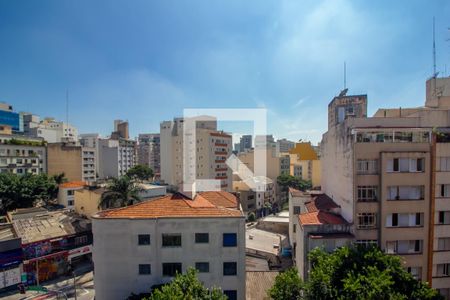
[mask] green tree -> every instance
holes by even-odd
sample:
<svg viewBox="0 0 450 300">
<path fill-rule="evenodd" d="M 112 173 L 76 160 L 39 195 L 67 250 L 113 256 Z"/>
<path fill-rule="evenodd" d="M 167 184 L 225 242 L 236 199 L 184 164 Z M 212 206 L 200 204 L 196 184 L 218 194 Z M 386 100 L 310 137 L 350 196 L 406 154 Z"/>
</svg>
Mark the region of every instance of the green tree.
<svg viewBox="0 0 450 300">
<path fill-rule="evenodd" d="M 331 253 L 327 253 L 320 249 L 314 249 L 309 256 L 310 263 L 312 267 L 309 274 L 309 279 L 306 285 L 306 293 L 308 299 L 365 299 L 371 300 L 380 299 L 443 299 L 440 295 L 426 284 L 416 280 L 403 268 L 401 260 L 398 256 L 388 255 L 375 247 L 345 247 L 339 248 Z"/>
<path fill-rule="evenodd" d="M 277 182 L 286 192 L 289 187 L 304 191 L 312 188 L 312 184 L 311 181 L 302 179 L 291 175 L 281 175 L 277 177 Z"/>
<path fill-rule="evenodd" d="M 143 181 L 150 180 L 153 176 L 153 170 L 147 166 L 143 165 L 136 165 L 128 170 L 126 174 L 129 177 L 136 180 Z"/>
<path fill-rule="evenodd" d="M 254 212 L 250 212 L 248 215 L 248 221 L 251 222 L 255 222 L 256 220 L 256 216 Z"/>
<path fill-rule="evenodd" d="M 139 189 L 134 181 L 130 177 L 126 176 L 122 176 L 119 178 L 113 178 L 109 185 L 107 187 L 106 191 L 102 194 L 100 202 L 99 207 L 103 209 L 126 206 L 140 202 L 141 200 L 138 194 Z"/>
<path fill-rule="evenodd" d="M 61 173 L 59 174 L 53 175 L 52 177 L 56 183 L 57 184 L 59 185 L 65 182 L 67 182 L 67 178 L 65 178 L 65 173 Z"/>
<path fill-rule="evenodd" d="M 177 274 L 173 281 L 163 286 L 152 291 L 151 296 L 146 299 L 153 300 L 166 300 L 168 299 L 175 300 L 226 300 L 227 298 L 220 289 L 214 287 L 210 289 L 203 286 L 203 285 L 197 277 L 197 271 L 190 267 L 185 274 Z"/>
<path fill-rule="evenodd" d="M 274 285 L 272 287 L 268 292 L 268 296 L 275 300 L 294 300 L 303 299 L 303 283 L 300 278 L 298 274 L 297 269 L 291 268 L 276 276 Z"/>
</svg>

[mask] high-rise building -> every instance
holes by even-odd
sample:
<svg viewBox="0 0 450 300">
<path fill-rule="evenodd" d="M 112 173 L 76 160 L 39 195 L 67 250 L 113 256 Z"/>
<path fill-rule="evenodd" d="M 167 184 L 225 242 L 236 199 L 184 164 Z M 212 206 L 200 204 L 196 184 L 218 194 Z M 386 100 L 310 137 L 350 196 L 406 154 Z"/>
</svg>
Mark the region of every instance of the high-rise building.
<svg viewBox="0 0 450 300">
<path fill-rule="evenodd" d="M 116 139 L 120 138 L 125 139 L 129 139 L 129 125 L 128 121 L 118 120 L 114 120 L 114 130 L 111 135 L 111 138 Z"/>
<path fill-rule="evenodd" d="M 210 120 L 195 121 L 195 128 L 187 132 L 185 125 L 188 119 L 176 118 L 172 121 L 165 121 L 160 124 L 161 152 L 161 179 L 166 183 L 176 187 L 181 187 L 182 184 L 190 184 L 196 179 L 214 179 L 220 181 L 220 189 L 228 191 L 232 191 L 232 173 L 226 164 L 226 159 L 231 155 L 232 147 L 232 138 L 230 134 L 217 130 L 217 122 L 215 118 L 209 116 Z"/>
<path fill-rule="evenodd" d="M 246 150 L 250 150 L 252 147 L 252 135 L 244 135 L 240 137 L 239 150 L 238 152 L 245 152 Z"/>
<path fill-rule="evenodd" d="M 154 134 L 139 134 L 138 141 L 138 163 L 142 165 L 146 165 L 152 169 L 155 175 L 159 175 L 161 171 L 160 166 L 160 136 L 159 132 Z"/>
<path fill-rule="evenodd" d="M 277 151 L 280 153 L 288 153 L 289 151 L 290 150 L 295 147 L 295 142 L 287 140 L 288 139 L 278 139 L 276 143 Z"/>
<path fill-rule="evenodd" d="M 0 102 L 0 125 L 6 125 L 11 127 L 13 133 L 18 133 L 23 131 L 23 122 L 22 115 L 13 111 L 13 107 L 9 104 L 8 103 Z"/>
<path fill-rule="evenodd" d="M 425 107 L 412 108 L 380 109 L 371 117 L 367 117 L 367 95 L 349 96 L 343 94 L 333 99 L 328 107 L 329 129 L 323 136 L 321 147 L 322 181 L 322 190 L 334 200 L 341 208 L 341 214 L 349 223 L 353 223 L 356 242 L 365 244 L 372 243 L 377 245 L 387 253 L 401 255 L 405 268 L 417 278 L 426 281 L 443 294 L 449 295 L 450 279 L 448 275 L 450 256 L 450 122 L 448 118 L 450 111 L 450 78 L 432 78 L 427 81 Z"/>
<path fill-rule="evenodd" d="M 98 153 L 99 163 L 99 178 L 103 179 L 107 178 L 116 177 L 116 178 L 126 174 L 128 170 L 136 165 L 136 141 L 120 138 L 118 139 L 99 139 L 98 142 L 99 155 Z"/>
<path fill-rule="evenodd" d="M 45 118 L 44 120 L 40 121 L 39 117 L 35 115 L 27 113 L 23 113 L 23 125 L 25 134 L 30 136 L 37 137 L 42 137 L 49 143 L 72 142 L 78 142 L 78 132 L 77 128 L 67 123 L 61 121 L 57 121 L 53 118 Z"/>
</svg>

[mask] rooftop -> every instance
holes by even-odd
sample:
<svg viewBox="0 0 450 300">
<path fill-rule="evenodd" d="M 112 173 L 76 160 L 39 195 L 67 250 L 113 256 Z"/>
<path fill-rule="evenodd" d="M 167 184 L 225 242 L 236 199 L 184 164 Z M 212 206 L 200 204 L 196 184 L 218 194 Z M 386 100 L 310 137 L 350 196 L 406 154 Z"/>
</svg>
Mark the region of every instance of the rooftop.
<svg viewBox="0 0 450 300">
<path fill-rule="evenodd" d="M 332 209 L 339 208 L 341 207 L 335 203 L 328 195 L 324 194 L 321 194 L 317 195 L 311 195 L 313 200 L 305 202 L 305 206 L 308 212 L 316 212 L 320 210 L 328 211 Z"/>
<path fill-rule="evenodd" d="M 22 243 L 26 244 L 44 240 L 52 239 L 75 234 L 77 233 L 91 230 L 91 225 L 90 221 L 77 215 L 77 214 L 66 211 L 57 211 L 55 212 L 48 212 L 44 214 L 36 215 L 32 217 L 15 220 L 12 223 L 17 235 L 22 238 Z"/>
<path fill-rule="evenodd" d="M 0 241 L 5 241 L 17 238 L 17 236 L 14 231 L 13 225 L 8 223 L 6 224 L 0 224 Z"/>
<path fill-rule="evenodd" d="M 194 200 L 180 193 L 171 194 L 125 207 L 102 211 L 93 216 L 96 218 L 123 218 L 136 219 L 171 218 L 182 217 L 186 218 L 213 217 L 243 217 L 243 213 L 236 208 L 238 203 L 237 198 L 233 195 L 227 192 L 201 192 L 196 195 Z"/>
<path fill-rule="evenodd" d="M 81 188 L 85 186 L 86 184 L 86 182 L 82 181 L 72 181 L 70 182 L 66 182 L 59 185 L 60 188 L 66 188 L 64 189 L 71 188 Z"/>
<path fill-rule="evenodd" d="M 277 271 L 258 271 L 254 272 L 246 272 L 246 300 L 263 300 L 270 299 L 267 294 L 268 290 L 273 286 L 276 276 L 280 273 Z"/>
<path fill-rule="evenodd" d="M 308 194 L 306 193 L 301 191 L 293 188 L 291 187 L 289 187 L 289 193 L 294 197 L 300 197 L 305 196 Z"/>
<path fill-rule="evenodd" d="M 299 216 L 299 221 L 301 225 L 314 225 L 333 224 L 337 225 L 341 224 L 344 225 L 349 223 L 344 219 L 344 218 L 339 215 L 322 211 L 315 211 L 317 212 L 312 212 L 301 214 Z"/>
<path fill-rule="evenodd" d="M 354 237 L 355 236 L 350 233 L 312 233 L 308 236 L 312 239 L 338 239 L 340 238 L 353 239 Z"/>
<path fill-rule="evenodd" d="M 281 245 L 282 241 L 286 239 L 285 235 L 275 233 L 255 228 L 251 228 L 246 230 L 246 249 L 255 250 L 258 252 L 263 252 L 272 254 L 276 256 L 279 252 Z M 273 247 L 276 245 L 278 247 Z"/>
</svg>

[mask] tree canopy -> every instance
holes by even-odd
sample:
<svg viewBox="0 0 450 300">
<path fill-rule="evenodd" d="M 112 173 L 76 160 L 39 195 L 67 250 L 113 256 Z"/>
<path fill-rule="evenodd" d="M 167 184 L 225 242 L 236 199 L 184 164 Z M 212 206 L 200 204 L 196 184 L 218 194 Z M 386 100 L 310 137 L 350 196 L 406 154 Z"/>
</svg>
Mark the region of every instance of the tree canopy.
<svg viewBox="0 0 450 300">
<path fill-rule="evenodd" d="M 122 176 L 119 178 L 113 178 L 109 185 L 107 187 L 106 191 L 102 194 L 100 202 L 99 207 L 103 209 L 118 207 L 126 206 L 134 204 L 140 202 L 141 200 L 138 194 L 139 189 L 134 181 L 130 177 L 126 176 Z"/>
<path fill-rule="evenodd" d="M 275 282 L 272 288 L 268 291 L 268 295 L 274 300 L 293 300 L 302 299 L 303 291 L 303 284 L 298 274 L 297 269 L 291 268 L 281 273 L 275 278 Z"/>
<path fill-rule="evenodd" d="M 281 186 L 285 188 L 289 187 L 304 191 L 312 188 L 312 182 L 308 180 L 304 180 L 300 178 L 290 175 L 281 175 L 277 177 L 277 183 Z"/>
<path fill-rule="evenodd" d="M 44 174 L 34 175 L 36 174 L 29 174 L 19 175 L 12 173 L 0 173 L 0 209 L 2 213 L 19 208 L 26 208 L 34 206 L 36 202 L 41 201 L 48 205 L 53 200 L 57 197 L 58 189 L 58 184 L 55 177 Z"/>
<path fill-rule="evenodd" d="M 411 299 L 443 299 L 437 292 L 426 284 L 413 278 L 413 276 L 404 269 L 400 257 L 386 254 L 377 247 L 341 247 L 331 253 L 327 253 L 318 248 L 311 251 L 309 257 L 309 261 L 312 267 L 307 282 L 303 285 L 292 271 L 286 274 L 279 274 L 280 279 L 276 279 L 274 287 L 269 291 L 270 295 L 285 297 L 284 299 L 317 299 L 325 300 L 338 299 L 342 300 L 349 299 L 366 299 L 370 300 L 381 299 L 400 299 L 404 300 Z M 303 288 L 302 298 L 296 293 L 291 296 L 287 293 Z M 276 300 L 283 298 L 272 297 Z M 287 282 L 280 282 L 282 280 Z"/>
<path fill-rule="evenodd" d="M 152 300 L 165 300 L 169 299 L 178 300 L 226 300 L 227 298 L 219 288 L 214 288 L 209 289 L 205 287 L 197 277 L 197 271 L 190 267 L 185 274 L 177 274 L 173 281 L 156 289 L 153 290 L 150 297 L 145 299 Z"/>
<path fill-rule="evenodd" d="M 126 174 L 128 177 L 141 181 L 150 180 L 153 176 L 153 170 L 147 166 L 143 165 L 136 165 L 128 170 Z"/>
</svg>

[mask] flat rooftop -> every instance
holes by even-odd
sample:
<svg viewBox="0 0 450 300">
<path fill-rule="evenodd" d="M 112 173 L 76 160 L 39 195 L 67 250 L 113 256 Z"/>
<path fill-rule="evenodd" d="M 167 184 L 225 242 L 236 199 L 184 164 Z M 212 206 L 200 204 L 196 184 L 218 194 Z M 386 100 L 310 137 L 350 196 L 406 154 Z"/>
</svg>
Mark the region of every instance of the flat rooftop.
<svg viewBox="0 0 450 300">
<path fill-rule="evenodd" d="M 246 272 L 246 300 L 268 300 L 270 299 L 267 294 L 268 290 L 273 286 L 276 276 L 280 273 L 277 271 L 258 271 L 254 272 Z"/>
<path fill-rule="evenodd" d="M 282 241 L 286 239 L 286 235 L 271 232 L 255 228 L 251 228 L 246 230 L 246 249 L 254 250 L 262 252 L 269 253 L 274 255 L 278 255 L 280 249 L 273 246 L 278 244 L 278 247 L 281 247 Z"/>
</svg>

